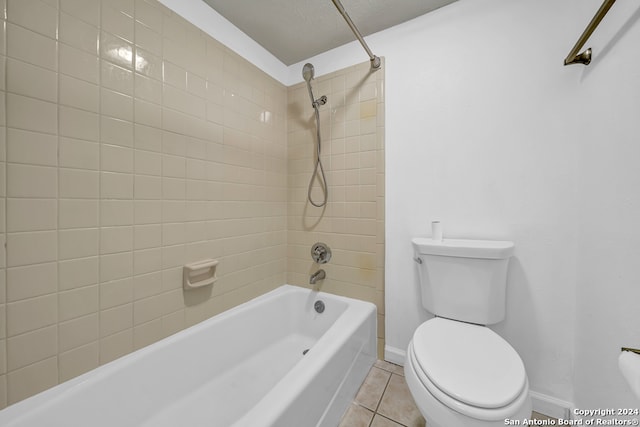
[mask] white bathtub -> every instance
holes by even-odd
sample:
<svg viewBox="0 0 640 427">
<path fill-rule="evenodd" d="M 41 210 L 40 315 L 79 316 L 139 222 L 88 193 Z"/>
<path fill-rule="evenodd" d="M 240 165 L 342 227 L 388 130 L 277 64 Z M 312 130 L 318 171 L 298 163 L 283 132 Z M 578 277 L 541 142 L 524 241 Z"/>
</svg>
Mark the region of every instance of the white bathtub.
<svg viewBox="0 0 640 427">
<path fill-rule="evenodd" d="M 162 427 L 188 426 L 227 427 L 336 427 L 376 358 L 376 310 L 373 304 L 287 285 L 275 290 L 156 343 L 0 411 L 0 425 L 6 427 L 101 427 L 147 426 Z M 314 309 L 315 300 L 322 300 L 327 308 L 319 315 Z"/>
</svg>

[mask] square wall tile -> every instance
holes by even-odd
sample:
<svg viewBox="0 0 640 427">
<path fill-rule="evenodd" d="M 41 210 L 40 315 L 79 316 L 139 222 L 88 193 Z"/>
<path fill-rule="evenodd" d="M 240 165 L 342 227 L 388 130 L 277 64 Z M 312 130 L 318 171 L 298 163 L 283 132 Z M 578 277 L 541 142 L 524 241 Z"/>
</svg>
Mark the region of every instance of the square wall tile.
<svg viewBox="0 0 640 427">
<path fill-rule="evenodd" d="M 143 24 L 147 27 L 159 33 L 162 32 L 162 28 L 163 14 L 162 9 L 157 6 L 157 3 L 151 3 L 144 0 L 135 0 L 135 17 L 136 21 Z"/>
<path fill-rule="evenodd" d="M 79 288 L 96 284 L 98 283 L 99 261 L 99 257 L 89 257 L 87 258 L 74 259 L 66 261 L 60 261 L 58 265 L 59 271 L 59 289 L 62 291 Z"/>
<path fill-rule="evenodd" d="M 60 106 L 59 111 L 60 135 L 72 138 L 93 141 L 97 141 L 99 136 L 99 116 L 95 113 L 88 111 L 70 107 Z"/>
<path fill-rule="evenodd" d="M 34 165 L 51 166 L 57 166 L 58 162 L 58 143 L 56 135 L 10 128 L 7 131 L 7 161 L 12 162 Z"/>
<path fill-rule="evenodd" d="M 27 63 L 19 60 L 9 58 L 6 63 L 6 68 L 7 90 L 13 93 L 51 102 L 57 102 L 57 75 L 54 71 Z"/>
<path fill-rule="evenodd" d="M 123 331 L 106 337 L 100 340 L 100 349 L 99 353 L 100 357 L 100 364 L 104 364 L 133 351 L 133 329 L 127 329 Z"/>
<path fill-rule="evenodd" d="M 57 199 L 16 198 L 7 199 L 6 211 L 7 213 L 7 232 L 34 231 L 53 230 L 57 228 Z"/>
<path fill-rule="evenodd" d="M 46 36 L 9 22 L 7 25 L 7 56 L 35 65 L 55 71 L 58 69 L 57 47 L 55 39 L 55 35 L 51 38 Z M 15 0 L 15 4 L 28 3 L 33 3 L 33 1 L 27 1 Z"/>
<path fill-rule="evenodd" d="M 7 340 L 7 367 L 10 372 L 56 355 L 58 350 L 57 345 L 58 340 L 57 331 L 57 326 L 54 325 L 49 327 L 38 329 L 32 332 L 27 333 L 12 337 Z"/>
<path fill-rule="evenodd" d="M 93 200 L 73 199 L 59 199 L 58 204 L 59 213 L 58 226 L 60 230 L 72 228 L 89 228 L 98 226 L 98 217 L 99 205 L 98 200 L 94 199 Z"/>
<path fill-rule="evenodd" d="M 133 279 L 130 277 L 126 278 L 107 282 L 100 283 L 100 308 L 103 310 L 120 306 L 133 302 Z"/>
<path fill-rule="evenodd" d="M 60 321 L 65 321 L 89 315 L 98 311 L 98 286 L 87 286 L 81 288 L 60 292 L 58 296 L 59 314 Z"/>
<path fill-rule="evenodd" d="M 77 139 L 61 137 L 59 141 L 59 166 L 65 168 L 69 168 L 95 170 L 99 170 L 99 144 L 95 142 Z"/>
<path fill-rule="evenodd" d="M 90 170 L 72 169 L 65 169 L 59 168 L 59 179 L 60 197 L 67 199 L 97 199 L 99 196 L 99 172 Z"/>
<path fill-rule="evenodd" d="M 128 1 L 124 2 L 120 1 L 102 1 L 101 18 L 101 27 L 106 31 L 132 43 L 134 38 L 133 1 Z"/>
<path fill-rule="evenodd" d="M 8 373 L 7 376 L 8 404 L 12 404 L 54 386 L 58 383 L 58 358 L 55 356 L 28 366 Z"/>
<path fill-rule="evenodd" d="M 57 258 L 57 253 L 58 237 L 56 231 L 41 231 L 39 232 L 30 232 L 12 233 L 7 235 L 7 266 L 11 267 L 55 261 Z"/>
<path fill-rule="evenodd" d="M 52 134 L 56 134 L 58 130 L 58 117 L 57 104 L 37 99 L 10 93 L 7 96 L 7 126 L 20 129 Z M 34 121 L 34 117 L 39 118 Z"/>
<path fill-rule="evenodd" d="M 7 304 L 6 310 L 7 322 L 7 333 L 9 337 L 32 331 L 52 325 L 57 322 L 57 296 L 54 294 L 32 298 L 12 303 Z"/>
<path fill-rule="evenodd" d="M 74 47 L 85 51 L 93 55 L 98 55 L 98 50 L 100 33 L 97 27 L 88 22 L 82 20 L 72 14 L 74 12 L 68 13 L 63 10 L 60 14 L 60 22 L 59 41 Z M 62 1 L 61 5 L 64 10 L 66 1 Z M 92 1 L 84 2 L 90 4 Z"/>
<path fill-rule="evenodd" d="M 60 0 L 60 9 L 65 12 L 95 27 L 99 27 L 100 23 L 100 8 L 101 0 Z"/>
<path fill-rule="evenodd" d="M 98 359 L 99 361 L 99 346 L 97 342 L 95 342 L 84 346 L 75 348 L 69 351 L 60 354 L 58 358 L 59 360 L 59 375 L 60 381 L 66 381 L 91 370 L 97 368 L 99 364 Z"/>
<path fill-rule="evenodd" d="M 79 228 L 75 229 L 60 230 L 58 235 L 59 245 L 59 251 L 58 256 L 60 260 L 64 260 L 96 256 L 98 253 L 99 229 L 95 228 Z"/>
<path fill-rule="evenodd" d="M 52 263 L 38 264 L 21 267 L 10 268 L 6 270 L 7 278 L 7 286 L 6 291 L 7 297 L 7 301 L 12 302 L 55 293 L 58 290 L 57 281 L 58 276 L 57 263 L 53 262 Z"/>
<path fill-rule="evenodd" d="M 64 352 L 96 341 L 98 337 L 98 317 L 97 312 L 89 315 L 60 323 L 58 329 L 60 352 Z"/>
<path fill-rule="evenodd" d="M 98 84 L 100 80 L 100 66 L 99 57 L 94 53 L 90 53 L 63 43 L 59 43 L 59 61 L 60 65 L 59 69 L 60 73 L 86 81 L 94 84 Z"/>
<path fill-rule="evenodd" d="M 44 2 L 37 0 L 7 0 L 7 19 L 11 22 L 34 31 L 52 39 L 56 39 L 58 27 L 58 13 L 57 9 Z"/>
</svg>

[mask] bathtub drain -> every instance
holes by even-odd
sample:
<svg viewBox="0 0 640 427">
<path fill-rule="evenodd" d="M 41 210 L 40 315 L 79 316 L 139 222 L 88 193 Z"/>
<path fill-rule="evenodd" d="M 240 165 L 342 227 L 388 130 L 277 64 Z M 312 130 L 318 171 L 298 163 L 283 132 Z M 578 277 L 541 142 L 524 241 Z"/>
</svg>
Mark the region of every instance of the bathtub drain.
<svg viewBox="0 0 640 427">
<path fill-rule="evenodd" d="M 304 355 L 306 355 L 310 349 L 306 349 L 301 353 Z"/>
</svg>

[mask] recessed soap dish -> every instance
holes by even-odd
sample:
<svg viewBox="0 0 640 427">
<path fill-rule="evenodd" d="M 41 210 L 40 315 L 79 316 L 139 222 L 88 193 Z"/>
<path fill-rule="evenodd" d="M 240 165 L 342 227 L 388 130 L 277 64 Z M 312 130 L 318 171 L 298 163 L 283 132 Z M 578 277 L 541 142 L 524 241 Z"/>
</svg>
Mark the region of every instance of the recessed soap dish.
<svg viewBox="0 0 640 427">
<path fill-rule="evenodd" d="M 183 286 L 185 290 L 195 289 L 210 285 L 211 285 L 217 280 L 216 269 L 219 261 L 215 259 L 207 259 L 184 265 L 183 268 Z"/>
</svg>

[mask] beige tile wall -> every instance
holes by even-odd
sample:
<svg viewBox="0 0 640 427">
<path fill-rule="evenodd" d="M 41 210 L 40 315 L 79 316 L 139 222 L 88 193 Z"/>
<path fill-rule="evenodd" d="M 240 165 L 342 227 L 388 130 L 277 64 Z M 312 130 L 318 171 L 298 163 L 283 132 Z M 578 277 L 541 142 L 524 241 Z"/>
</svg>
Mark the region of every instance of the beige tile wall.
<svg viewBox="0 0 640 427">
<path fill-rule="evenodd" d="M 153 0 L 0 0 L 0 127 L 0 407 L 10 404 L 157 340 L 285 282 L 287 193 L 286 88 Z M 212 289 L 186 293 L 181 288 L 181 265 L 208 257 L 220 258 L 219 280 Z"/>
<path fill-rule="evenodd" d="M 329 183 L 330 203 L 324 210 L 306 204 L 306 189 L 313 166 L 315 123 L 304 85 L 286 88 L 153 0 L 0 0 L 0 285 L 0 408 L 71 378 L 287 282 L 307 287 L 309 273 L 316 271 L 308 253 L 313 242 L 324 241 L 334 250 L 321 290 L 373 301 L 379 308 L 379 352 L 383 345 L 384 187 L 383 70 L 370 75 L 367 63 L 314 80 L 315 95 L 328 95 L 329 103 L 322 108 L 323 157 Z M 220 259 L 219 280 L 213 288 L 185 293 L 181 287 L 181 265 L 210 256 Z"/>
<path fill-rule="evenodd" d="M 322 266 L 328 277 L 318 285 L 321 290 L 373 302 L 378 306 L 378 354 L 382 359 L 384 343 L 384 67 L 372 73 L 368 62 L 315 79 L 312 83 L 315 98 L 326 95 L 329 102 L 320 108 L 322 147 L 322 158 L 328 182 L 329 202 L 324 208 L 313 207 L 307 200 L 308 185 L 315 163 L 315 118 L 305 83 L 288 88 L 288 139 L 289 155 L 287 261 L 287 279 L 289 283 L 309 287 L 309 276 L 319 268 L 312 260 L 310 254 L 311 245 L 318 241 L 328 244 L 333 254 L 329 263 Z M 316 180 L 312 197 L 316 203 L 324 198 Z"/>
</svg>

